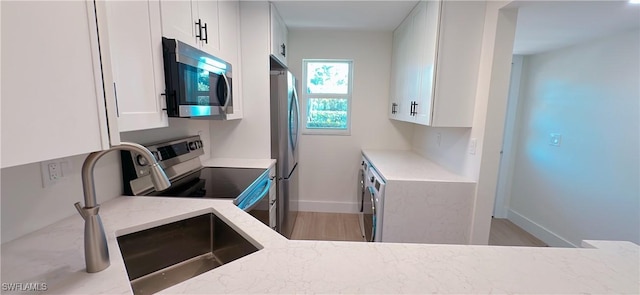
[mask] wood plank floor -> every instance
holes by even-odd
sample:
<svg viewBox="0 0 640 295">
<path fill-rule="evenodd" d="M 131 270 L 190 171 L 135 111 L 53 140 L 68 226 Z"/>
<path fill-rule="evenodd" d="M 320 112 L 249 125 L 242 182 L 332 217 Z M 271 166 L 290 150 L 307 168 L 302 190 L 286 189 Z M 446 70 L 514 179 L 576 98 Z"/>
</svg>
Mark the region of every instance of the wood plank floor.
<svg viewBox="0 0 640 295">
<path fill-rule="evenodd" d="M 291 239 L 296 240 L 316 240 L 339 241 L 364 241 L 361 232 L 358 214 L 329 213 L 307 212 L 298 212 Z"/>
<path fill-rule="evenodd" d="M 363 241 L 360 227 L 358 214 L 327 213 L 311 212 L 299 212 L 296 220 L 291 239 L 294 240 L 316 240 L 339 241 Z M 493 218 L 491 224 L 489 245 L 506 246 L 518 246 L 541 247 L 547 246 L 546 244 L 506 219 L 497 219 Z"/>
<path fill-rule="evenodd" d="M 489 241 L 489 245 L 508 246 L 518 246 L 541 247 L 546 247 L 547 245 L 543 242 L 519 227 L 507 219 L 492 218 Z"/>
</svg>

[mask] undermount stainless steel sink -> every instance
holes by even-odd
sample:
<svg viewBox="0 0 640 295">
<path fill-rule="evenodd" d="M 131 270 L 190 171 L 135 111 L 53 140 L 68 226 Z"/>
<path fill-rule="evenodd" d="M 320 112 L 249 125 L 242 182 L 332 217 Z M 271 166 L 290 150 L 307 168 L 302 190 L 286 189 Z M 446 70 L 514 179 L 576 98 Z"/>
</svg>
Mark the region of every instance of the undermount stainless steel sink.
<svg viewBox="0 0 640 295">
<path fill-rule="evenodd" d="M 117 238 L 134 294 L 151 294 L 167 288 L 227 263 L 257 251 L 256 247 L 214 214 L 210 213 L 121 236 Z"/>
</svg>

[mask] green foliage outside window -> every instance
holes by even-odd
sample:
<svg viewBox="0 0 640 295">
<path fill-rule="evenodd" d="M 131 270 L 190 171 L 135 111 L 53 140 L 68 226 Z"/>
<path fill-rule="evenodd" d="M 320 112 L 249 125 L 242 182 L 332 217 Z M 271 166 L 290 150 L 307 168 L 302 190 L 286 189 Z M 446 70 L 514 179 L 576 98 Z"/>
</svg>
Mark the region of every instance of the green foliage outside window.
<svg viewBox="0 0 640 295">
<path fill-rule="evenodd" d="M 307 93 L 333 93 L 346 94 L 348 91 L 348 79 L 349 67 L 347 63 L 313 63 L 311 62 L 307 64 L 308 77 Z"/>
<path fill-rule="evenodd" d="M 322 128 L 343 129 L 347 129 L 347 122 L 348 99 L 331 98 L 309 98 L 307 109 L 307 122 L 306 124 L 307 128 Z"/>
</svg>

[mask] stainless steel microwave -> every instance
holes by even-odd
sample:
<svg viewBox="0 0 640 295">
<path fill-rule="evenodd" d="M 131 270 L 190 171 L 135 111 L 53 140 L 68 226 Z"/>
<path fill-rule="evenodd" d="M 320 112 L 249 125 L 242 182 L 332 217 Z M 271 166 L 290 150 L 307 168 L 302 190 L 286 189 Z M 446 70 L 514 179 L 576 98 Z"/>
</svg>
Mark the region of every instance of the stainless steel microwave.
<svg viewBox="0 0 640 295">
<path fill-rule="evenodd" d="M 226 119 L 228 114 L 233 114 L 232 67 L 230 63 L 177 40 L 163 37 L 162 43 L 163 47 L 164 67 L 166 88 L 165 92 L 167 105 L 167 112 L 170 117 L 197 118 L 206 119 Z"/>
</svg>

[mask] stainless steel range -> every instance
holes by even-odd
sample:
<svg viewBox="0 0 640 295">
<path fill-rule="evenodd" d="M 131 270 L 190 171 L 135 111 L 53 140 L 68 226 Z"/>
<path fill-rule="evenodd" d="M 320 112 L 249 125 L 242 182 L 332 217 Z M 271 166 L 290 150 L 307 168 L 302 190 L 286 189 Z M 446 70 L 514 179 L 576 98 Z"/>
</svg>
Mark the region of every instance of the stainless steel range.
<svg viewBox="0 0 640 295">
<path fill-rule="evenodd" d="M 275 206 L 275 200 L 269 201 L 269 190 L 274 180 L 269 178 L 269 171 L 265 169 L 203 167 L 200 160 L 199 156 L 204 154 L 202 141 L 198 135 L 169 141 L 146 145 L 165 171 L 172 184 L 168 190 L 156 191 L 151 181 L 148 162 L 140 155 L 126 151 L 121 152 L 123 175 L 125 194 L 135 196 L 157 196 L 195 198 L 222 198 L 233 199 L 236 205 L 272 228 L 276 228 L 276 217 L 268 214 L 275 214 L 275 210 L 269 210 L 271 206 Z"/>
</svg>

